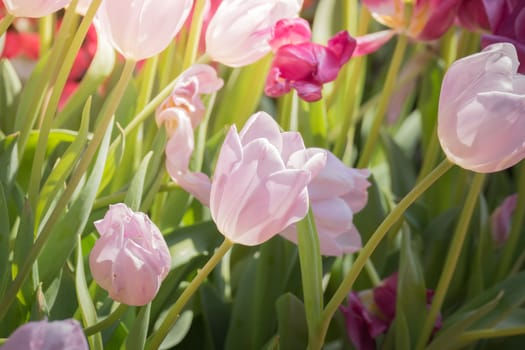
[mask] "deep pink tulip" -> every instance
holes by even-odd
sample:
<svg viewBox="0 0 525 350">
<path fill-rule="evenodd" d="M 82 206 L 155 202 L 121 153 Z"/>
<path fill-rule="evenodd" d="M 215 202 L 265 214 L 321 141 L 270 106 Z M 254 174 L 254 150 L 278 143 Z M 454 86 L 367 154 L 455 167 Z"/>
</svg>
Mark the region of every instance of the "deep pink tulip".
<svg viewBox="0 0 525 350">
<path fill-rule="evenodd" d="M 345 253 L 353 253 L 362 247 L 361 237 L 352 221 L 354 214 L 362 210 L 367 203 L 368 195 L 367 189 L 370 185 L 366 178 L 370 175 L 369 170 L 349 168 L 331 153 L 327 151 L 327 158 L 326 165 L 307 187 L 320 243 L 321 254 L 329 256 L 339 256 Z M 291 225 L 280 234 L 293 242 L 297 242 L 297 234 L 295 225 Z M 308 149 L 309 152 L 317 152 L 317 149 Z"/>
<path fill-rule="evenodd" d="M 1 347 L 2 350 L 88 350 L 89 348 L 82 328 L 78 321 L 71 319 L 57 321 L 38 321 L 26 323 L 15 330 Z"/>
<path fill-rule="evenodd" d="M 479 53 L 465 57 L 453 63 L 445 75 L 442 85 L 438 113 L 438 136 L 442 147 L 449 160 L 464 168 L 483 173 L 496 172 L 511 167 L 525 157 L 525 76 L 516 73 L 519 64 L 514 46 L 508 43 L 500 43 L 489 46 Z"/>
<path fill-rule="evenodd" d="M 525 74 L 525 2 L 520 0 L 483 0 L 490 25 L 491 33 L 482 35 L 481 46 L 485 47 L 493 43 L 502 42 L 508 42 L 513 44 L 516 48 L 518 54 L 518 58 L 521 63 L 518 70 L 520 73 Z"/>
<path fill-rule="evenodd" d="M 206 33 L 206 51 L 214 60 L 231 67 L 239 67 L 254 63 L 271 51 L 268 41 L 270 39 L 272 27 L 279 19 L 297 17 L 302 5 L 302 0 L 223 0 L 209 24 Z"/>
<path fill-rule="evenodd" d="M 3 0 L 6 10 L 12 15 L 18 17 L 22 17 L 37 18 L 46 16 L 59 10 L 68 5 L 72 0 L 38 0 L 40 1 L 32 0 Z"/>
<path fill-rule="evenodd" d="M 484 4 L 484 0 L 463 0 L 460 5 L 457 12 L 457 20 L 459 25 L 470 31 L 478 31 L 489 30 L 490 28 L 489 22 Z"/>
<path fill-rule="evenodd" d="M 308 196 L 307 185 L 324 166 L 326 161 L 326 153 L 322 151 L 307 152 L 300 134 L 295 132 L 280 132 L 278 124 L 266 113 L 260 112 L 251 116 L 239 134 L 236 127 L 232 126 L 223 143 L 217 162 L 212 183 L 210 202 L 211 215 L 217 226 L 218 230 L 233 242 L 245 245 L 258 245 L 273 237 L 291 224 L 303 218 L 308 210 Z"/>
<path fill-rule="evenodd" d="M 140 60 L 153 56 L 165 49 L 181 28 L 191 9 L 193 0 L 133 0 L 129 1 L 117 0 L 104 0 L 101 4 L 97 13 L 96 23 L 100 32 L 104 34 L 115 48 L 127 59 Z"/>
<path fill-rule="evenodd" d="M 124 204 L 120 203 L 111 206 L 102 220 L 96 221 L 94 224 L 100 234 L 100 238 L 96 242 L 89 256 L 90 267 L 93 278 L 103 289 L 107 290 L 112 299 L 125 304 L 138 306 L 148 304 L 156 295 L 162 281 L 167 275 L 170 269 L 171 259 L 167 245 L 160 231 L 145 213 L 134 212 Z"/>
<path fill-rule="evenodd" d="M 327 46 L 309 42 L 311 34 L 308 24 L 304 19 L 297 18 L 293 20 L 280 20 L 276 25 L 270 43 L 275 51 L 275 55 L 266 81 L 265 90 L 266 95 L 273 97 L 279 97 L 289 92 L 292 88 L 296 90 L 299 97 L 308 102 L 316 101 L 322 98 L 322 84 L 335 80 L 341 68 L 351 57 L 357 42 L 345 31 L 339 32 L 330 39 Z"/>
<path fill-rule="evenodd" d="M 191 67 L 181 74 L 172 93 L 159 107 L 156 112 L 156 120 L 159 126 L 164 124 L 170 137 L 166 147 L 166 167 L 172 179 L 185 190 L 193 195 L 205 205 L 209 205 L 210 181 L 207 175 L 198 172 L 194 173 L 189 170 L 189 163 L 194 147 L 194 130 L 201 121 L 205 113 L 205 107 L 200 97 L 201 94 L 210 94 L 220 89 L 223 84 L 222 79 L 218 78 L 215 70 L 210 65 L 196 64 Z"/>
<path fill-rule="evenodd" d="M 492 231 L 492 235 L 493 239 L 496 243 L 499 246 L 503 245 L 508 239 L 511 226 L 512 217 L 516 208 L 518 198 L 517 194 L 512 194 L 514 195 L 507 196 L 499 206 L 495 209 L 491 216 Z"/>
</svg>

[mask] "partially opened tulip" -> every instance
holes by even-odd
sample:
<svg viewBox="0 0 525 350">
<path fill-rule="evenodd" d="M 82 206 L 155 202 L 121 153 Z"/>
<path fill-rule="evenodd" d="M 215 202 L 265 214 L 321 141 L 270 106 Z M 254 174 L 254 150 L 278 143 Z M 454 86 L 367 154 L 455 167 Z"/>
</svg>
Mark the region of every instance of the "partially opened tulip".
<svg viewBox="0 0 525 350">
<path fill-rule="evenodd" d="M 296 18 L 302 6 L 302 0 L 223 0 L 210 22 L 206 32 L 206 51 L 214 60 L 231 67 L 238 67 L 247 65 L 255 62 L 271 51 L 269 43 L 272 28 L 277 21 L 284 18 Z"/>
<path fill-rule="evenodd" d="M 1 348 L 3 350 L 88 350 L 89 348 L 84 333 L 80 324 L 77 320 L 71 319 L 57 321 L 38 321 L 26 323 L 17 329 L 10 336 Z"/>
<path fill-rule="evenodd" d="M 98 28 L 108 39 L 112 44 L 125 58 L 133 60 L 141 60 L 155 55 L 165 49 L 181 28 L 191 9 L 193 0 L 175 0 L 171 1 L 159 0 L 134 0 L 130 1 L 112 0 L 102 1 L 96 17 L 96 21 Z"/>
<path fill-rule="evenodd" d="M 22 17 L 37 18 L 46 16 L 59 10 L 63 8 L 69 4 L 72 0 L 41 0 L 37 1 L 33 0 L 3 0 L 5 7 L 10 14 L 17 17 Z"/>
<path fill-rule="evenodd" d="M 514 45 L 506 43 L 500 43 L 489 46 L 479 53 L 465 57 L 453 63 L 447 72 L 442 83 L 438 114 L 438 136 L 442 147 L 449 160 L 466 169 L 484 173 L 496 172 L 513 166 L 525 157 L 525 77 L 517 72 L 519 63 Z"/>
<path fill-rule="evenodd" d="M 366 178 L 370 175 L 368 170 L 346 167 L 333 153 L 327 152 L 327 160 L 326 165 L 316 177 L 308 184 L 308 192 L 319 238 L 321 255 L 330 256 L 339 256 L 345 253 L 352 253 L 363 247 L 360 235 L 352 221 L 354 214 L 362 210 L 367 203 L 368 195 L 367 189 L 370 185 Z M 295 225 L 291 225 L 282 232 L 282 236 L 297 243 L 297 234 Z M 309 152 L 316 152 L 316 149 L 308 149 Z"/>
<path fill-rule="evenodd" d="M 145 213 L 134 212 L 123 203 L 111 205 L 103 219 L 95 222 L 94 224 L 100 234 L 100 238 L 96 242 L 90 254 L 89 260 L 91 272 L 95 281 L 103 288 L 108 291 L 110 298 L 125 304 L 138 306 L 148 304 L 156 295 L 162 281 L 169 272 L 171 260 L 167 245 L 160 231 Z"/>
<path fill-rule="evenodd" d="M 326 161 L 326 153 L 322 151 L 306 151 L 300 134 L 293 132 L 280 132 L 278 124 L 267 113 L 259 112 L 250 118 L 240 133 L 232 126 L 221 148 L 212 182 L 210 202 L 211 213 L 219 231 L 231 241 L 245 245 L 258 245 L 273 237 L 289 225 L 302 219 L 308 212 L 308 196 L 307 185 L 324 166 Z"/>
</svg>

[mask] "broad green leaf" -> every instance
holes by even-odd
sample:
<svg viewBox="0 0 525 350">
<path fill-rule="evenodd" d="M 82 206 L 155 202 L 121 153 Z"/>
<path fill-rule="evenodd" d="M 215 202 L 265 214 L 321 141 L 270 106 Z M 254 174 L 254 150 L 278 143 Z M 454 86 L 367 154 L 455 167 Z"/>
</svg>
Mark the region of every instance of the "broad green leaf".
<svg viewBox="0 0 525 350">
<path fill-rule="evenodd" d="M 7 134 L 15 131 L 14 127 L 15 115 L 17 106 L 18 98 L 22 88 L 22 85 L 15 70 L 9 60 L 5 59 L 1 59 L 0 62 L 0 131 Z"/>
<path fill-rule="evenodd" d="M 281 296 L 276 303 L 278 326 L 279 343 L 280 349 L 306 349 L 308 341 L 308 329 L 306 321 L 306 315 L 304 306 L 300 300 L 292 294 L 287 293 Z"/>
<path fill-rule="evenodd" d="M 19 165 L 19 158 L 17 146 L 18 138 L 18 134 L 13 134 L 7 136 L 0 141 L 0 169 L 3 169 L 0 172 L 0 180 L 4 185 L 4 191 L 9 194 L 15 180 L 16 175 Z"/>
<path fill-rule="evenodd" d="M 186 310 L 181 313 L 179 318 L 162 343 L 158 349 L 163 350 L 171 349 L 182 341 L 188 332 L 192 324 L 194 317 L 194 312 L 190 310 Z M 160 325 L 160 323 L 163 319 L 162 315 L 158 320 L 158 324 Z"/>
<path fill-rule="evenodd" d="M 382 143 L 386 153 L 390 171 L 391 187 L 393 194 L 398 198 L 402 198 L 414 187 L 416 178 L 415 172 L 413 168 L 413 162 L 406 156 L 402 150 L 388 134 L 383 132 L 381 136 Z"/>
<path fill-rule="evenodd" d="M 0 299 L 4 293 L 8 283 L 11 279 L 11 266 L 9 263 L 9 255 L 10 251 L 9 247 L 10 227 L 9 215 L 8 211 L 7 200 L 4 191 L 4 186 L 0 180 L 0 248 Z"/>
<path fill-rule="evenodd" d="M 124 201 L 128 207 L 135 211 L 139 210 L 142 199 L 142 196 L 144 187 L 144 183 L 148 168 L 148 166 L 154 152 L 148 152 L 139 166 L 139 168 L 137 169 L 128 189 L 125 200 Z"/>
<path fill-rule="evenodd" d="M 203 283 L 199 289 L 200 305 L 202 309 L 203 322 L 206 329 L 206 336 L 209 337 L 214 349 L 223 349 L 230 316 L 229 304 L 227 304 L 221 291 L 210 283 Z M 204 334 L 200 334 L 201 338 Z"/>
<path fill-rule="evenodd" d="M 13 277 L 16 277 L 20 268 L 24 264 L 27 253 L 32 248 L 34 241 L 34 220 L 32 211 L 29 202 L 26 200 L 24 204 L 21 220 L 15 242 L 13 254 Z M 21 289 L 25 304 L 30 306 L 32 302 L 33 294 L 36 289 L 36 285 L 33 284 L 33 278 L 27 278 Z"/>
</svg>

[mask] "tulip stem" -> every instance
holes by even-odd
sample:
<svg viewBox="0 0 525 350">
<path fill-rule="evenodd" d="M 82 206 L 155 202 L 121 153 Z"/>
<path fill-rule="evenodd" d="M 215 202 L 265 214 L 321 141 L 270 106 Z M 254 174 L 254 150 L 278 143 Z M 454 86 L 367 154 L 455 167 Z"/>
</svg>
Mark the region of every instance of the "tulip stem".
<svg viewBox="0 0 525 350">
<path fill-rule="evenodd" d="M 105 318 L 99 322 L 84 329 L 85 336 L 90 336 L 95 334 L 109 327 L 119 320 L 124 313 L 128 310 L 128 305 L 124 304 L 119 304 L 116 309 L 112 312 Z"/>
<path fill-rule="evenodd" d="M 200 269 L 195 277 L 185 289 L 176 301 L 167 312 L 166 316 L 157 330 L 152 335 L 147 342 L 146 347 L 147 350 L 151 350 L 158 349 L 167 335 L 178 319 L 183 308 L 207 277 L 233 245 L 232 241 L 225 239 L 221 245 L 215 250 L 215 252 L 202 269 Z"/>
<path fill-rule="evenodd" d="M 452 167 L 452 163 L 445 159 L 426 177 L 413 188 L 393 209 L 376 230 L 359 253 L 350 270 L 322 312 L 321 323 L 319 330 L 320 345 L 326 335 L 328 327 L 333 316 L 352 288 L 353 284 L 368 260 L 376 248 L 391 228 L 401 217 L 406 210 L 436 181 Z"/>
<path fill-rule="evenodd" d="M 485 174 L 476 173 L 464 204 L 462 212 L 451 242 L 445 262 L 432 302 L 431 306 L 426 318 L 417 344 L 416 349 L 423 349 L 427 343 L 434 327 L 435 321 L 442 306 L 459 258 L 463 246 L 470 221 L 485 179 Z"/>
<path fill-rule="evenodd" d="M 403 35 L 399 35 L 397 41 L 393 57 L 388 70 L 383 88 L 380 97 L 379 103 L 362 153 L 357 165 L 357 168 L 365 168 L 369 166 L 373 151 L 376 145 L 380 130 L 383 123 L 390 100 L 396 83 L 396 79 L 406 50 L 407 42 L 407 37 Z"/>
<path fill-rule="evenodd" d="M 518 191 L 518 197 L 515 210 L 512 216 L 511 226 L 508 238 L 503 249 L 503 251 L 496 275 L 496 282 L 502 280 L 507 273 L 512 263 L 519 240 L 521 236 L 521 231 L 525 216 L 525 162 L 522 162 L 518 168 L 517 168 L 519 172 L 517 177 Z"/>
<path fill-rule="evenodd" d="M 191 23 L 190 34 L 186 46 L 183 64 L 183 70 L 187 69 L 194 63 L 197 56 L 198 51 L 200 42 L 202 26 L 204 16 L 204 12 L 206 1 L 204 0 L 196 0 L 195 2 L 193 14 L 191 18 Z"/>
<path fill-rule="evenodd" d="M 15 18 L 16 17 L 12 15 L 7 12 L 6 11 L 6 15 L 0 20 L 0 36 L 4 35 L 7 30 L 14 20 Z"/>
</svg>

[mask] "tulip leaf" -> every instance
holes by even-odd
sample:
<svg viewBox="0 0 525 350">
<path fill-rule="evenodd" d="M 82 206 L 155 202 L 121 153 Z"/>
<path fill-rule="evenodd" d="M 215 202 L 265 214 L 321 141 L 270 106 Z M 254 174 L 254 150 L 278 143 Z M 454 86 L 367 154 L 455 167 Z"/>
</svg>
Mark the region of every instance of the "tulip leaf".
<svg viewBox="0 0 525 350">
<path fill-rule="evenodd" d="M 84 262 L 84 258 L 82 254 L 82 245 L 80 236 L 76 236 L 77 242 L 77 253 L 75 277 L 75 283 L 77 299 L 82 317 L 83 323 L 85 327 L 91 326 L 97 323 L 97 315 L 95 307 L 91 298 L 85 277 Z M 88 338 L 89 343 L 92 350 L 103 350 L 102 337 L 100 333 L 96 333 Z"/>
<path fill-rule="evenodd" d="M 308 340 L 308 330 L 304 306 L 300 300 L 292 294 L 288 293 L 281 296 L 276 303 L 278 325 L 279 343 L 280 349 L 306 349 Z"/>
<path fill-rule="evenodd" d="M 147 172 L 149 163 L 152 157 L 153 152 L 149 151 L 144 158 L 140 164 L 131 182 L 129 187 L 124 201 L 127 206 L 134 211 L 138 211 L 142 200 L 142 196 L 144 187 L 144 182 Z"/>
<path fill-rule="evenodd" d="M 387 133 L 383 132 L 382 131 L 381 136 L 382 143 L 386 153 L 390 171 L 391 187 L 392 191 L 397 198 L 402 198 L 414 187 L 416 178 L 413 162 L 405 155 L 403 151 Z"/>
<path fill-rule="evenodd" d="M 2 223 L 0 226 L 0 299 L 4 293 L 8 283 L 11 279 L 11 266 L 9 263 L 9 249 L 10 225 L 7 201 L 4 191 L 4 186 L 0 180 L 0 223 Z"/>
<path fill-rule="evenodd" d="M 107 130 L 101 143 L 96 160 L 91 173 L 86 183 L 66 214 L 62 217 L 56 225 L 51 235 L 38 260 L 40 274 L 45 286 L 51 282 L 54 277 L 61 268 L 74 248 L 78 236 L 80 236 L 87 224 L 102 177 L 105 163 L 107 158 L 109 144 L 112 128 L 111 124 Z"/>
<path fill-rule="evenodd" d="M 140 350 L 144 349 L 149 323 L 150 314 L 151 308 L 151 303 L 148 303 L 140 309 L 140 311 L 131 328 L 128 336 L 126 342 L 126 349 L 133 350 Z"/>
<path fill-rule="evenodd" d="M 34 222 L 33 213 L 27 199 L 24 203 L 21 217 L 21 221 L 16 236 L 13 254 L 13 277 L 16 276 L 21 266 L 24 264 L 27 253 L 32 248 L 34 241 Z M 21 289 L 25 304 L 29 306 L 33 296 L 33 294 L 36 289 L 36 284 L 33 283 L 34 274 L 32 273 L 30 277 L 26 279 L 26 281 Z"/>
<path fill-rule="evenodd" d="M 15 131 L 14 127 L 14 123 L 17 104 L 22 85 L 15 70 L 9 60 L 1 59 L 0 62 L 0 130 L 5 133 L 10 133 Z"/>
<path fill-rule="evenodd" d="M 3 169 L 0 172 L 0 182 L 3 182 L 4 186 L 4 190 L 6 194 L 10 193 L 14 183 L 19 165 L 19 158 L 17 146 L 18 138 L 18 134 L 12 134 L 7 136 L 0 141 L 0 169 Z"/>
<path fill-rule="evenodd" d="M 224 297 L 219 288 L 211 283 L 204 283 L 199 287 L 200 304 L 202 309 L 202 313 L 207 341 L 210 343 L 212 349 L 223 349 L 230 315 L 230 310 L 229 306 L 224 299 Z M 203 338 L 202 332 L 200 332 L 196 335 Z"/>
</svg>

